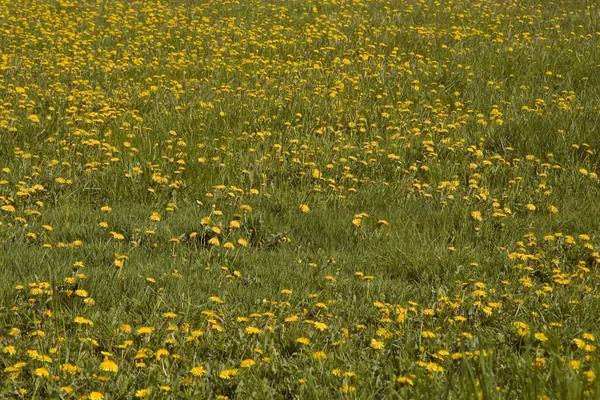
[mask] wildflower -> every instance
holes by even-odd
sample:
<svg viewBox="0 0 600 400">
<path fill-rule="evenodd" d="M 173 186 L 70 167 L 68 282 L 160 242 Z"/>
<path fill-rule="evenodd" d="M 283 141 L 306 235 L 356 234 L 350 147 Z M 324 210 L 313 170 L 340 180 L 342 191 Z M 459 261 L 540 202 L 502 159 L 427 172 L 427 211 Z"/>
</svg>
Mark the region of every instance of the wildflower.
<svg viewBox="0 0 600 400">
<path fill-rule="evenodd" d="M 321 322 L 315 322 L 314 325 L 315 328 L 321 331 L 328 329 L 328 326 L 325 324 Z"/>
<path fill-rule="evenodd" d="M 113 239 L 118 240 L 123 240 L 126 238 L 122 234 L 117 232 L 111 231 L 110 234 L 112 235 Z"/>
<path fill-rule="evenodd" d="M 596 374 L 591 370 L 587 370 L 589 371 L 585 371 L 583 374 L 586 378 L 586 379 L 589 383 L 593 383 L 594 382 L 596 378 Z"/>
<path fill-rule="evenodd" d="M 149 335 L 154 332 L 155 328 L 153 327 L 145 326 L 137 329 L 136 332 L 139 335 Z"/>
<path fill-rule="evenodd" d="M 149 396 L 152 392 L 152 390 L 150 389 L 140 389 L 135 392 L 135 397 L 138 398 L 143 398 Z"/>
<path fill-rule="evenodd" d="M 341 389 L 342 393 L 352 393 L 352 392 L 356 391 L 356 387 L 345 384 Z"/>
<path fill-rule="evenodd" d="M 408 377 L 404 376 L 400 376 L 402 377 L 397 378 L 397 382 L 401 384 L 406 385 L 414 386 L 414 383 L 412 379 Z"/>
<path fill-rule="evenodd" d="M 80 324 L 85 324 L 90 326 L 94 326 L 94 325 L 93 321 L 84 317 L 79 316 L 74 319 L 74 321 L 75 323 Z"/>
<path fill-rule="evenodd" d="M 94 391 L 89 394 L 89 399 L 92 400 L 102 400 L 104 399 L 104 395 L 102 393 L 95 391 Z"/>
<path fill-rule="evenodd" d="M 251 359 L 246 359 L 241 361 L 240 366 L 243 368 L 248 368 L 254 365 L 255 365 L 255 361 Z"/>
<path fill-rule="evenodd" d="M 374 349 L 379 350 L 383 348 L 384 346 L 384 342 L 376 340 L 377 339 L 372 339 L 370 346 Z"/>
<path fill-rule="evenodd" d="M 170 355 L 170 353 L 167 349 L 161 348 L 162 349 L 158 349 L 154 355 L 157 360 L 159 360 L 163 357 Z"/>
<path fill-rule="evenodd" d="M 34 370 L 36 376 L 43 377 L 49 377 L 50 375 L 49 371 L 44 367 L 39 367 L 41 368 L 36 368 L 35 371 Z"/>
<path fill-rule="evenodd" d="M 301 344 L 306 345 L 310 344 L 310 340 L 307 338 L 305 337 L 301 337 L 296 340 L 296 341 Z"/>
<path fill-rule="evenodd" d="M 206 369 L 202 366 L 198 366 L 191 369 L 190 372 L 193 376 L 202 376 L 206 374 Z"/>
<path fill-rule="evenodd" d="M 539 332 L 534 334 L 534 338 L 541 342 L 547 341 L 548 339 L 546 335 L 543 333 Z"/>
<path fill-rule="evenodd" d="M 15 207 L 13 205 L 7 204 L 9 205 L 4 205 L 0 207 L 0 209 L 6 212 L 13 213 L 15 212 Z"/>
<path fill-rule="evenodd" d="M 327 355 L 323 352 L 322 351 L 318 351 L 313 353 L 313 359 L 317 360 L 322 359 L 326 359 L 327 357 Z"/>
<path fill-rule="evenodd" d="M 104 371 L 113 372 L 117 372 L 119 368 L 117 364 L 113 361 L 107 358 L 105 358 L 105 359 L 100 365 L 100 369 Z"/>
<path fill-rule="evenodd" d="M 436 334 L 430 331 L 423 331 L 422 333 L 422 337 L 425 338 L 435 338 L 436 336 Z"/>
<path fill-rule="evenodd" d="M 255 327 L 250 326 L 245 329 L 245 330 L 247 334 L 252 335 L 257 335 L 261 333 L 261 330 Z"/>
<path fill-rule="evenodd" d="M 483 218 L 481 212 L 476 210 L 476 211 L 471 212 L 471 216 L 474 220 L 482 222 L 483 220 Z"/>
<path fill-rule="evenodd" d="M 230 379 L 236 375 L 237 375 L 238 369 L 227 369 L 229 370 L 224 370 L 220 372 L 219 377 L 222 379 L 226 380 Z"/>
</svg>

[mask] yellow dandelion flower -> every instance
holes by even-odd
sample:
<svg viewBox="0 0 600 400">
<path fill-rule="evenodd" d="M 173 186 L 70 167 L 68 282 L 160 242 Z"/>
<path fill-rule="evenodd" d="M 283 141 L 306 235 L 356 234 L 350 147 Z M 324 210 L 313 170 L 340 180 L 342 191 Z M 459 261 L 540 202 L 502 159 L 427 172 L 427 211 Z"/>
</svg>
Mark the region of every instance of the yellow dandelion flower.
<svg viewBox="0 0 600 400">
<path fill-rule="evenodd" d="M 141 389 L 136 391 L 135 393 L 135 397 L 138 398 L 143 398 L 149 396 L 152 392 L 152 390 L 148 388 L 149 389 Z"/>
<path fill-rule="evenodd" d="M 1 209 L 6 212 L 13 213 L 15 212 L 15 208 L 14 206 L 9 204 L 10 205 L 4 205 L 0 207 L 0 209 Z"/>
<path fill-rule="evenodd" d="M 113 361 L 107 358 L 105 358 L 105 359 L 100 365 L 100 369 L 103 371 L 113 372 L 117 372 L 119 368 L 117 364 Z"/>
<path fill-rule="evenodd" d="M 535 339 L 536 339 L 541 342 L 547 341 L 548 339 L 546 335 L 543 333 L 539 332 L 534 334 Z"/>
<path fill-rule="evenodd" d="M 79 316 L 74 319 L 74 321 L 75 323 L 80 324 L 86 324 L 84 325 L 94 326 L 94 325 L 93 321 L 84 317 Z"/>
<path fill-rule="evenodd" d="M 306 345 L 310 344 L 310 340 L 307 338 L 305 337 L 301 337 L 296 340 L 296 341 L 301 344 Z"/>
<path fill-rule="evenodd" d="M 49 370 L 44 367 L 39 367 L 41 368 L 36 368 L 34 372 L 36 376 L 43 377 L 49 377 L 50 375 Z"/>
<path fill-rule="evenodd" d="M 237 375 L 238 371 L 238 369 L 227 369 L 229 370 L 224 370 L 220 372 L 219 377 L 222 379 L 227 380 Z"/>
<path fill-rule="evenodd" d="M 193 376 L 202 376 L 206 374 L 206 369 L 202 366 L 198 366 L 191 369 L 190 372 Z"/>
<path fill-rule="evenodd" d="M 482 216 L 481 212 L 476 210 L 476 211 L 471 212 L 471 216 L 474 220 L 482 222 L 484 220 Z"/>
<path fill-rule="evenodd" d="M 408 377 L 404 376 L 400 376 L 402 377 L 397 378 L 397 382 L 401 384 L 406 385 L 414 386 L 414 383 L 412 379 Z"/>
<path fill-rule="evenodd" d="M 315 328 L 321 331 L 328 329 L 328 326 L 325 324 L 321 322 L 315 322 L 314 325 Z"/>
<path fill-rule="evenodd" d="M 246 328 L 245 327 L 245 332 L 250 335 L 254 334 L 257 335 L 261 333 L 261 330 L 255 327 L 250 326 Z"/>
<path fill-rule="evenodd" d="M 148 335 L 154 332 L 155 328 L 153 327 L 145 326 L 137 329 L 136 332 L 139 335 Z"/>
</svg>

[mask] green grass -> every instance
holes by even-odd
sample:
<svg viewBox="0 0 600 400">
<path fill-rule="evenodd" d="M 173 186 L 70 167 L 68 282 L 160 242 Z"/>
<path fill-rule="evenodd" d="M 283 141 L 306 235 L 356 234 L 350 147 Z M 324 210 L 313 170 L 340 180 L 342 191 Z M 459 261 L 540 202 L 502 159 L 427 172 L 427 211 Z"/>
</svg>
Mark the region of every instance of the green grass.
<svg viewBox="0 0 600 400">
<path fill-rule="evenodd" d="M 600 397 L 598 353 L 600 170 L 600 8 L 592 2 L 349 1 L 106 1 L 29 0 L 18 3 L 0 0 L 0 341 L 0 398 L 123 399 L 135 398 L 343 399 L 579 399 Z"/>
</svg>

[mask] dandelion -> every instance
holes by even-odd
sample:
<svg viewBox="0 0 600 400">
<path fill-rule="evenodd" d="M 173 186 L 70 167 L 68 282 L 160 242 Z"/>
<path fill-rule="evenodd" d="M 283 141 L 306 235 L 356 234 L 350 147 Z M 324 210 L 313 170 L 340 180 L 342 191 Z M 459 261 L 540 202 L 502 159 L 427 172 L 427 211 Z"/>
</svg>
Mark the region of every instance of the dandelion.
<svg viewBox="0 0 600 400">
<path fill-rule="evenodd" d="M 261 333 L 261 330 L 255 327 L 250 326 L 246 328 L 245 327 L 245 332 L 250 335 L 257 335 Z"/>
<path fill-rule="evenodd" d="M 107 358 L 105 358 L 103 362 L 100 364 L 100 368 L 102 371 L 113 372 L 117 372 L 119 368 L 117 364 L 113 361 Z"/>
<path fill-rule="evenodd" d="M 153 333 L 155 329 L 154 327 L 146 326 L 145 326 L 137 329 L 136 332 L 138 335 L 149 335 Z"/>
<path fill-rule="evenodd" d="M 150 389 L 140 389 L 135 392 L 135 397 L 138 398 L 143 398 L 149 396 L 152 392 L 152 390 Z"/>
<path fill-rule="evenodd" d="M 324 331 L 324 330 L 328 329 L 328 326 L 325 324 L 321 322 L 315 322 L 314 325 L 314 327 L 320 331 Z"/>
<path fill-rule="evenodd" d="M 482 222 L 484 220 L 482 216 L 481 212 L 476 210 L 477 211 L 472 211 L 471 214 L 472 219 L 473 219 L 477 221 Z"/>
<path fill-rule="evenodd" d="M 110 234 L 112 235 L 113 239 L 121 241 L 125 239 L 124 235 L 121 235 L 123 234 L 117 232 L 111 231 Z"/>
<path fill-rule="evenodd" d="M 423 331 L 422 333 L 422 337 L 425 338 L 435 338 L 436 336 L 436 334 L 430 331 Z"/>
<path fill-rule="evenodd" d="M 596 378 L 596 374 L 591 370 L 590 370 L 583 372 L 583 374 L 588 382 L 588 383 L 592 383 L 594 382 Z"/>
<path fill-rule="evenodd" d="M 190 370 L 190 372 L 192 375 L 197 377 L 202 376 L 206 374 L 206 369 L 202 366 L 196 366 Z"/>
<path fill-rule="evenodd" d="M 308 205 L 307 204 L 303 204 L 299 206 L 301 213 L 307 214 L 311 211 Z"/>
<path fill-rule="evenodd" d="M 412 379 L 408 377 L 404 376 L 400 376 L 402 377 L 397 378 L 397 382 L 403 385 L 407 385 L 414 386 L 414 383 Z"/>
<path fill-rule="evenodd" d="M 161 217 L 159 213 L 155 212 L 150 216 L 150 219 L 153 221 L 157 221 L 157 222 L 161 220 Z"/>
<path fill-rule="evenodd" d="M 256 364 L 254 360 L 250 359 L 246 359 L 241 361 L 240 366 L 243 368 L 248 368 Z"/>
<path fill-rule="evenodd" d="M 237 375 L 238 369 L 227 369 L 229 370 L 224 370 L 220 372 L 219 376 L 221 379 L 228 380 Z"/>
<path fill-rule="evenodd" d="M 352 393 L 356 391 L 356 387 L 349 385 L 345 384 L 341 389 L 342 393 Z"/>
<path fill-rule="evenodd" d="M 541 342 L 544 342 L 548 340 L 547 336 L 543 333 L 539 332 L 534 334 L 534 338 Z"/>
<path fill-rule="evenodd" d="M 36 368 L 34 372 L 36 376 L 43 377 L 49 377 L 50 375 L 49 370 L 44 367 L 39 367 L 41 368 Z"/>
<path fill-rule="evenodd" d="M 89 319 L 84 317 L 79 316 L 74 319 L 74 322 L 78 324 L 82 324 L 91 326 L 95 326 L 94 325 L 93 321 Z"/>
<path fill-rule="evenodd" d="M 310 340 L 308 338 L 304 337 L 301 337 L 296 340 L 296 341 L 301 344 L 306 345 L 310 344 Z"/>
</svg>

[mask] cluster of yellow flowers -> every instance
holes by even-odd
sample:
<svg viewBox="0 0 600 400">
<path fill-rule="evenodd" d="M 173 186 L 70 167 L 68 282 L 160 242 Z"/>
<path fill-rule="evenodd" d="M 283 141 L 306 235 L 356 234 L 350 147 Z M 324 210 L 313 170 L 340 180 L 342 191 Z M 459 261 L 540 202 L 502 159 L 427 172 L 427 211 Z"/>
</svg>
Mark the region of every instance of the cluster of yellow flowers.
<svg viewBox="0 0 600 400">
<path fill-rule="evenodd" d="M 0 398 L 120 399 L 125 398 L 402 398 L 520 396 L 581 398 L 598 396 L 597 324 L 600 253 L 597 221 L 600 217 L 597 121 L 600 108 L 597 97 L 600 6 L 593 3 L 469 1 L 331 0 L 282 2 L 253 0 L 117 0 L 113 1 L 31 0 L 24 3 L 0 0 L 0 263 L 3 269 L 0 309 Z"/>
</svg>

